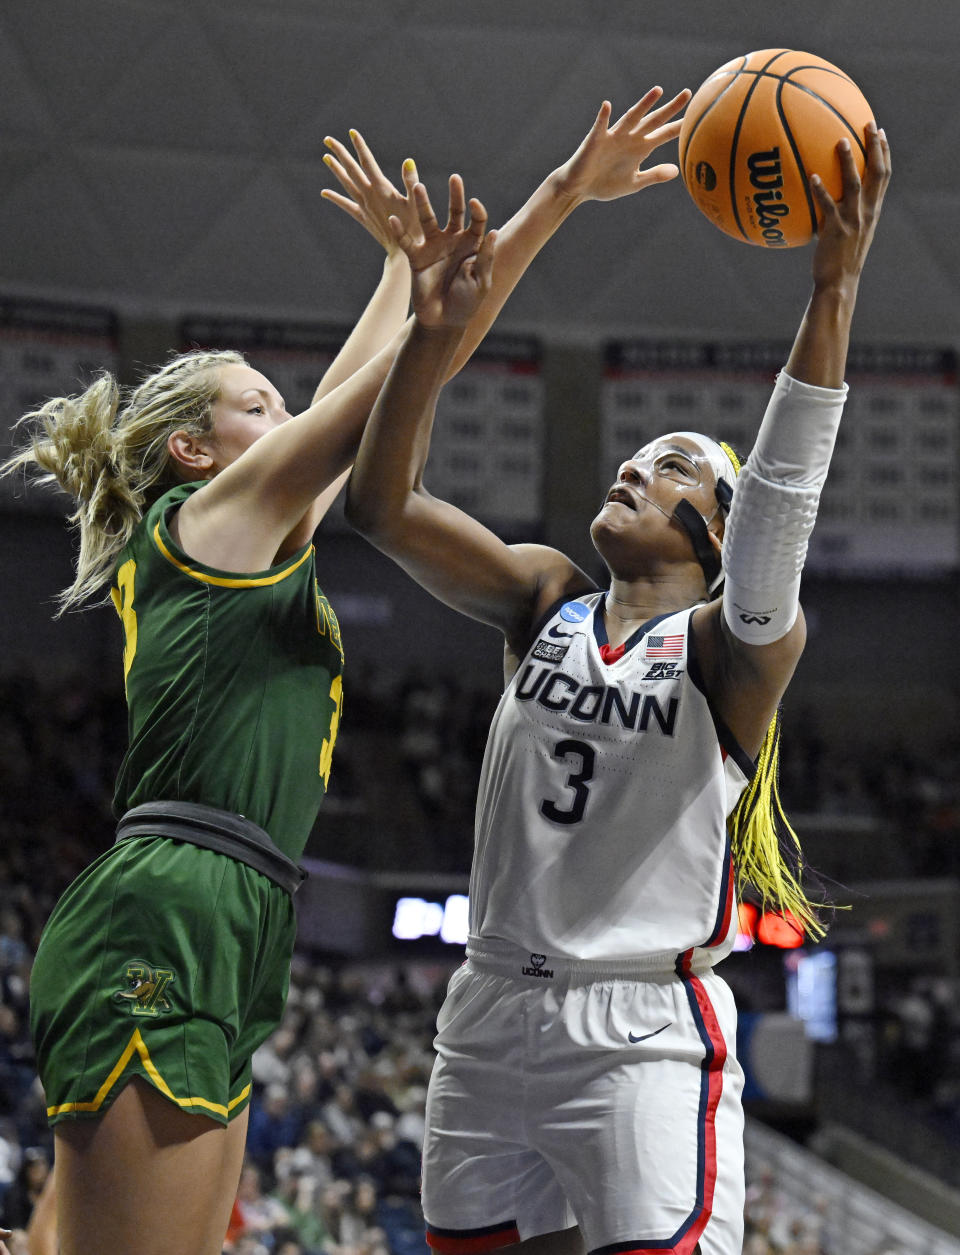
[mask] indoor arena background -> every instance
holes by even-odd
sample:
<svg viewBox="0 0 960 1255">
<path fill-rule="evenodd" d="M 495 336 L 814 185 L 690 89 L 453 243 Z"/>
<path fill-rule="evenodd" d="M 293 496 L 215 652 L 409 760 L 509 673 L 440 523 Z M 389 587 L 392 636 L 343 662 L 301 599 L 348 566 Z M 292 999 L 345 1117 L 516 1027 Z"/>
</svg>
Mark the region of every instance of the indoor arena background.
<svg viewBox="0 0 960 1255">
<path fill-rule="evenodd" d="M 655 82 L 671 95 L 739 54 L 767 46 L 805 49 L 835 62 L 859 83 L 891 141 L 895 173 L 858 301 L 850 366 L 851 398 L 803 589 L 810 639 L 785 708 L 783 791 L 811 861 L 850 904 L 819 951 L 785 952 L 759 923 L 724 968 L 739 998 L 749 1079 L 751 1251 L 843 1255 L 960 1250 L 960 1131 L 960 653 L 956 644 L 960 559 L 960 165 L 956 140 L 960 17 L 944 0 L 809 0 L 804 5 L 496 0 L 479 5 L 399 0 L 8 0 L 0 10 L 0 444 L 21 412 L 109 367 L 128 382 L 173 351 L 199 343 L 240 348 L 301 408 L 380 275 L 379 248 L 319 193 L 335 184 L 322 163 L 324 136 L 359 128 L 392 178 L 409 155 L 437 199 L 454 170 L 500 224 L 578 143 L 606 97 L 618 115 Z M 353 534 L 336 514 L 325 524 L 318 571 L 344 631 L 346 700 L 330 795 L 308 849 L 315 873 L 301 895 L 302 946 L 289 1021 L 260 1057 L 250 1162 L 231 1250 L 282 1252 L 278 1231 L 295 1230 L 289 1251 L 405 1255 L 424 1251 L 416 1213 L 416 1148 L 435 999 L 462 952 L 456 927 L 470 857 L 472 793 L 502 664 L 497 636 L 444 610 Z M 444 397 L 427 484 L 481 515 L 507 538 L 542 538 L 599 573 L 585 527 L 620 456 L 648 431 L 705 426 L 748 444 L 809 292 L 810 249 L 762 252 L 711 228 L 677 182 L 616 203 L 580 208 L 530 268 L 481 353 Z M 0 500 L 0 1211 L 18 1225 L 49 1149 L 24 1025 L 30 955 L 52 901 L 82 863 L 112 840 L 109 793 L 125 732 L 118 624 L 104 607 L 54 620 L 54 594 L 68 583 L 72 550 L 59 495 L 28 494 L 6 481 Z"/>
</svg>

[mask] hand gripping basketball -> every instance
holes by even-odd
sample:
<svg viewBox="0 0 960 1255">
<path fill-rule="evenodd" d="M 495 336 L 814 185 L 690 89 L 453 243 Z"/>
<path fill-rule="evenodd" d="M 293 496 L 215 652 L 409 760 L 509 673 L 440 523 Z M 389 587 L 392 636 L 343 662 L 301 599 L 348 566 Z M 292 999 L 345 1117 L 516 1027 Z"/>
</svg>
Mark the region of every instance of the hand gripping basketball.
<svg viewBox="0 0 960 1255">
<path fill-rule="evenodd" d="M 811 186 L 811 177 L 818 174 L 833 201 L 841 199 L 845 173 L 837 152 L 837 142 L 846 137 L 859 174 L 863 174 L 866 162 L 864 131 L 874 114 L 855 82 L 833 64 L 812 54 L 784 49 L 765 49 L 734 59 L 711 74 L 694 95 L 684 117 L 678 142 L 682 178 L 696 206 L 720 229 L 737 240 L 767 248 L 784 249 L 808 243 L 818 233 L 824 206 Z"/>
</svg>

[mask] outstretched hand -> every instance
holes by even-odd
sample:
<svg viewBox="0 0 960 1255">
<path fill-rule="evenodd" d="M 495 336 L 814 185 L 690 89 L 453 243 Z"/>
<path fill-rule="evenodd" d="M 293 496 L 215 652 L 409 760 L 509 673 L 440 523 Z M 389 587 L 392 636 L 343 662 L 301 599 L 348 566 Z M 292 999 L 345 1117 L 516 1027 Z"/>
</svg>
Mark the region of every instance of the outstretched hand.
<svg viewBox="0 0 960 1255">
<path fill-rule="evenodd" d="M 343 193 L 328 189 L 321 190 L 321 197 L 340 208 L 367 230 L 389 254 L 395 251 L 398 246 L 389 225 L 390 216 L 396 217 L 413 233 L 418 229 L 418 211 L 412 197 L 412 190 L 418 179 L 416 164 L 411 158 L 404 160 L 401 171 L 401 178 L 405 190 L 401 193 L 383 173 L 366 142 L 358 131 L 352 129 L 349 134 L 357 157 L 339 140 L 329 136 L 323 141 L 331 151 L 323 156 L 324 163 L 342 185 Z"/>
<path fill-rule="evenodd" d="M 414 231 L 398 216 L 391 216 L 390 223 L 393 238 L 409 259 L 412 277 L 411 304 L 419 322 L 426 327 L 462 327 L 469 321 L 491 287 L 496 231 L 486 233 L 487 213 L 481 202 L 473 197 L 469 200 L 470 221 L 466 224 L 467 205 L 462 179 L 456 173 L 450 177 L 447 227 L 440 227 L 424 184 L 417 182 L 412 189 L 418 221 Z"/>
<path fill-rule="evenodd" d="M 612 107 L 609 101 L 604 101 L 592 127 L 576 151 L 557 173 L 561 192 L 578 203 L 589 200 L 608 201 L 634 193 L 652 184 L 666 182 L 679 176 L 677 164 L 665 163 L 644 169 L 641 165 L 656 149 L 678 137 L 682 120 L 676 116 L 692 98 L 687 88 L 655 109 L 663 94 L 662 87 L 653 87 L 611 126 Z"/>
<path fill-rule="evenodd" d="M 826 287 L 858 280 L 871 244 L 892 170 L 889 144 L 884 131 L 877 128 L 875 122 L 870 122 L 865 129 L 866 167 L 861 180 L 849 140 L 841 139 L 836 147 L 841 163 L 843 181 L 841 197 L 835 202 L 817 174 L 810 179 L 811 190 L 822 216 L 812 265 L 815 286 Z"/>
</svg>

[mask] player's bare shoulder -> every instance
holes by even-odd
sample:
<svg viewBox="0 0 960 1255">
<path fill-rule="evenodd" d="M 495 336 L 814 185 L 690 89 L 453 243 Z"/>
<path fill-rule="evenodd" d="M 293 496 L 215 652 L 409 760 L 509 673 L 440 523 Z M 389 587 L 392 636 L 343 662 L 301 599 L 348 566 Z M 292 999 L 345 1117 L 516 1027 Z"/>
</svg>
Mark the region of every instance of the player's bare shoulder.
<svg viewBox="0 0 960 1255">
<path fill-rule="evenodd" d="M 510 545 L 511 551 L 529 579 L 531 595 L 526 611 L 505 633 L 505 675 L 509 678 L 530 645 L 535 630 L 545 614 L 559 601 L 596 591 L 596 581 L 565 554 L 547 545 L 531 543 Z"/>
</svg>

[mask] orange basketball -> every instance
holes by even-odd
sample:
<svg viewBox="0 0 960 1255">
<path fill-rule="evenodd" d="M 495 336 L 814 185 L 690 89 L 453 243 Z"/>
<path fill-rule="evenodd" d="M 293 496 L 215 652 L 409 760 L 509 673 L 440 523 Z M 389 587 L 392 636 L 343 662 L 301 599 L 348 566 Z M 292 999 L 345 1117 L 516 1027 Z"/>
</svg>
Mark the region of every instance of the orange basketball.
<svg viewBox="0 0 960 1255">
<path fill-rule="evenodd" d="M 679 162 L 683 179 L 696 206 L 722 231 L 741 241 L 767 248 L 795 247 L 809 242 L 818 232 L 818 211 L 808 183 L 811 174 L 819 174 L 831 196 L 838 199 L 843 184 L 836 144 L 841 137 L 849 138 L 861 175 L 865 165 L 864 128 L 874 115 L 856 84 L 837 67 L 816 55 L 785 49 L 767 49 L 749 53 L 720 67 L 700 86 L 686 110 L 679 138 Z"/>
</svg>

